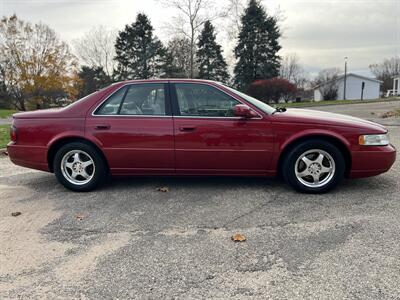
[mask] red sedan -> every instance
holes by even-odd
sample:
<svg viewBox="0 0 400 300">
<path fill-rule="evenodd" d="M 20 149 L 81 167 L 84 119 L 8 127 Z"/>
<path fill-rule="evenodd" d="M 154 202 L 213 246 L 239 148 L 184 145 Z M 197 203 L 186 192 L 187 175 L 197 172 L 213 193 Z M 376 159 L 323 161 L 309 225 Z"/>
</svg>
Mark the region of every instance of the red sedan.
<svg viewBox="0 0 400 300">
<path fill-rule="evenodd" d="M 69 189 L 76 191 L 88 191 L 94 189 L 110 174 L 115 176 L 130 175 L 153 175 L 206 176 L 213 175 L 236 176 L 274 176 L 279 174 L 298 191 L 314 193 L 325 192 L 335 187 L 343 177 L 358 178 L 372 176 L 388 171 L 395 161 L 396 149 L 389 143 L 388 132 L 383 126 L 353 117 L 300 109 L 275 109 L 260 101 L 216 82 L 197 80 L 147 80 L 116 83 L 84 98 L 64 108 L 14 114 L 8 151 L 11 160 L 18 165 L 55 173 L 59 182 Z"/>
</svg>

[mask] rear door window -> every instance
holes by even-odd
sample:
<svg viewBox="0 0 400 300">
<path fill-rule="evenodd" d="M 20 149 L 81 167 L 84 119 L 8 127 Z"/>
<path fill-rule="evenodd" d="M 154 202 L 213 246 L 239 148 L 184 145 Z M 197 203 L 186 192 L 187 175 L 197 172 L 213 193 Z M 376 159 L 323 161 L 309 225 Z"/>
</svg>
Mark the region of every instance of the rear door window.
<svg viewBox="0 0 400 300">
<path fill-rule="evenodd" d="M 133 115 L 162 116 L 166 115 L 166 101 L 164 85 L 163 83 L 150 83 L 148 84 L 132 84 L 122 88 L 110 96 L 99 108 L 95 113 L 95 115 Z"/>
<path fill-rule="evenodd" d="M 136 85 L 131 85 L 125 97 L 121 107 L 120 114 L 123 115 L 165 115 L 165 99 L 164 84 L 134 84 Z"/>
</svg>

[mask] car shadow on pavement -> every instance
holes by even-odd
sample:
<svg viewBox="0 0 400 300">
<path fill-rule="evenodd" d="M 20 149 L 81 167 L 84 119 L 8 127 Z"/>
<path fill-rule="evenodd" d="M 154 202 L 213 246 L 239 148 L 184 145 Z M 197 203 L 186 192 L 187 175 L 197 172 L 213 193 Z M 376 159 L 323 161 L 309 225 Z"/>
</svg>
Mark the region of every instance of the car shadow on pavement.
<svg viewBox="0 0 400 300">
<path fill-rule="evenodd" d="M 306 194 L 297 193 L 280 178 L 248 177 L 225 177 L 221 176 L 193 177 L 166 177 L 153 176 L 149 177 L 116 177 L 110 178 L 102 185 L 87 194 L 122 192 L 134 192 L 137 190 L 143 190 L 156 191 L 163 194 L 162 189 L 166 188 L 166 194 L 175 191 L 195 192 L 204 191 L 209 192 L 213 190 L 220 192 L 224 190 L 252 190 L 263 191 L 267 193 L 273 192 L 304 195 Z M 397 179 L 383 175 L 375 177 L 362 179 L 344 179 L 337 188 L 326 194 L 336 194 L 357 192 L 376 191 L 382 191 L 383 188 L 394 188 L 397 184 Z M 19 183 L 34 190 L 44 192 L 48 191 L 65 192 L 75 194 L 75 192 L 69 191 L 57 182 L 53 174 L 41 173 L 35 173 L 35 177 L 28 173 L 27 174 L 17 175 Z M 13 181 L 12 176 L 7 179 Z"/>
<path fill-rule="evenodd" d="M 230 188 L 237 188 L 250 187 L 261 188 L 272 187 L 280 185 L 284 185 L 283 181 L 277 178 L 244 177 L 234 177 L 208 176 L 206 177 L 126 177 L 122 178 L 116 177 L 110 179 L 106 184 L 102 186 L 102 190 L 148 186 L 178 188 L 223 188 L 221 189 Z"/>
</svg>

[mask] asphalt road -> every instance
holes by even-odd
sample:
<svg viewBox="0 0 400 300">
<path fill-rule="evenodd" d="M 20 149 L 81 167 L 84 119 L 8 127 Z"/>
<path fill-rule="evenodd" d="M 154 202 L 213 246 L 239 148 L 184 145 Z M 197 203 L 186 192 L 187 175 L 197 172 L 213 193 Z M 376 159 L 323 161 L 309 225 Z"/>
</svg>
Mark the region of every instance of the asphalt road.
<svg viewBox="0 0 400 300">
<path fill-rule="evenodd" d="M 314 107 L 308 109 L 318 110 L 336 113 L 352 115 L 358 117 L 380 123 L 387 126 L 400 126 L 400 118 L 390 118 L 384 119 L 380 118 L 381 115 L 389 111 L 392 111 L 396 109 L 400 109 L 400 101 L 388 101 L 386 102 L 381 102 L 345 105 L 322 106 Z"/>
<path fill-rule="evenodd" d="M 78 194 L 67 191 L 58 184 L 53 175 L 13 166 L 5 157 L 0 162 L 0 298 L 44 298 L 87 299 L 134 298 L 161 299 L 180 298 L 286 299 L 291 298 L 328 299 L 394 299 L 400 296 L 400 162 L 396 163 L 391 172 L 374 178 L 346 181 L 334 192 L 324 195 L 305 195 L 296 193 L 278 180 L 235 178 L 171 179 L 165 178 L 119 179 L 92 193 Z M 400 126 L 389 127 L 394 145 L 400 148 Z M 350 105 L 343 112 L 356 115 L 368 108 Z M 235 233 L 243 233 L 248 241 L 234 244 L 230 238 Z M 164 194 L 156 189 L 166 185 L 170 191 Z M 12 217 L 11 212 L 21 211 L 21 216 Z M 330 106 L 322 109 L 336 111 L 338 107 Z"/>
</svg>

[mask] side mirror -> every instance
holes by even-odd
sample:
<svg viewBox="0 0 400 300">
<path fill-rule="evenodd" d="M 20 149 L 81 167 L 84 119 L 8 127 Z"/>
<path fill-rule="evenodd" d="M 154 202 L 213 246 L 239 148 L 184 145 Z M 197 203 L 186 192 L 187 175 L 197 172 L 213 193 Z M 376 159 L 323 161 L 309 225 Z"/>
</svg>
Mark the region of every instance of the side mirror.
<svg viewBox="0 0 400 300">
<path fill-rule="evenodd" d="M 249 119 L 252 118 L 258 117 L 258 114 L 248 106 L 243 104 L 236 104 L 233 109 L 234 115 L 238 117 L 249 118 Z"/>
</svg>

